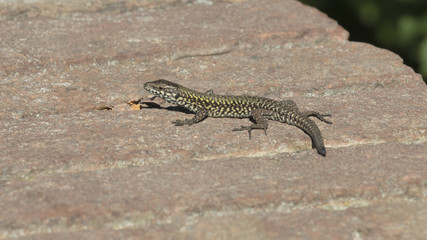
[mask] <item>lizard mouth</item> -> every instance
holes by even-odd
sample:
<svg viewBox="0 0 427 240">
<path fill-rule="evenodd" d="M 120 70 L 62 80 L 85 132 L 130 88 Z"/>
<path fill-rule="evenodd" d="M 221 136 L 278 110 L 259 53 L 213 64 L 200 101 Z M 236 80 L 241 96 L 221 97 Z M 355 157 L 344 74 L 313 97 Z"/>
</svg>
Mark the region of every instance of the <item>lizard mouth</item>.
<svg viewBox="0 0 427 240">
<path fill-rule="evenodd" d="M 145 84 L 144 85 L 144 89 L 153 94 L 159 97 L 162 97 L 166 94 L 148 83 L 147 83 Z"/>
<path fill-rule="evenodd" d="M 150 92 L 156 91 L 155 90 L 155 88 L 149 83 L 145 83 L 144 85 L 144 89 Z"/>
<path fill-rule="evenodd" d="M 174 94 L 169 92 L 160 90 L 148 84 L 145 84 L 144 86 L 145 90 L 146 90 L 151 93 L 158 97 L 159 97 L 167 101 L 167 102 L 174 103 L 176 102 L 176 98 Z"/>
<path fill-rule="evenodd" d="M 151 93 L 155 95 L 160 96 L 161 94 L 162 93 L 158 90 L 145 86 L 144 88 L 146 88 L 144 89 Z"/>
</svg>

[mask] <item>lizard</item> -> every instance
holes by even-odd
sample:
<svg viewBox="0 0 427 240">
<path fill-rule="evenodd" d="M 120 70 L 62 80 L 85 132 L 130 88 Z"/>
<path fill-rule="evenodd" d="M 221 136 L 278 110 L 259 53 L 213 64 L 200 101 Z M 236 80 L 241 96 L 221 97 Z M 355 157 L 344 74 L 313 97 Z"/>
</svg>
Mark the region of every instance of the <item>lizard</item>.
<svg viewBox="0 0 427 240">
<path fill-rule="evenodd" d="M 195 113 L 194 117 L 190 119 L 181 119 L 171 122 L 177 126 L 190 125 L 201 122 L 208 117 L 218 118 L 222 117 L 235 118 L 249 118 L 253 120 L 254 124 L 233 129 L 232 131 L 248 131 L 249 135 L 249 139 L 251 139 L 251 131 L 254 129 L 262 129 L 267 135 L 268 120 L 272 120 L 296 126 L 309 135 L 312 141 L 312 148 L 316 148 L 318 153 L 323 156 L 327 156 L 321 132 L 313 120 L 308 117 L 315 117 L 324 122 L 329 124 L 333 123 L 324 118 L 332 115 L 330 114 L 324 114 L 314 111 L 305 111 L 301 112 L 293 100 L 288 100 L 278 101 L 263 97 L 244 95 L 217 95 L 211 90 L 205 92 L 201 92 L 190 89 L 173 82 L 162 79 L 153 81 L 146 82 L 143 87 L 153 95 L 161 98 L 169 103 L 183 107 Z"/>
</svg>

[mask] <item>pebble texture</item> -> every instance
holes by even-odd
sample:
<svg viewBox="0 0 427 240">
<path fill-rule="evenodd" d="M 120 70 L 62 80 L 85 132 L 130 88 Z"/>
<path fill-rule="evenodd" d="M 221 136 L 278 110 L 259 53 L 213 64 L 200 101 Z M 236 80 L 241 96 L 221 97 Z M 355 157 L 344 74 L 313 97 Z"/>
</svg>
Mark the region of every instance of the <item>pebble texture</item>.
<svg viewBox="0 0 427 240">
<path fill-rule="evenodd" d="M 2 0 L 0 7 L 0 239 L 285 239 L 427 239 L 427 88 L 419 75 L 402 63 L 402 59 L 394 53 L 367 44 L 348 41 L 348 32 L 324 14 L 293 0 L 263 1 L 228 0 L 224 1 L 131 0 L 15 1 Z M 174 127 L 171 120 L 189 118 L 193 115 L 172 107 L 164 109 L 142 104 L 140 110 L 131 109 L 127 102 L 149 97 L 143 86 L 143 82 L 164 78 L 201 91 L 213 90 L 218 94 L 249 94 L 281 100 L 294 99 L 301 109 L 331 113 L 332 126 L 316 120 L 324 136 L 328 154 L 325 159 L 312 149 L 310 138 L 297 128 L 275 122 L 270 123 L 267 136 L 261 131 L 254 131 L 250 141 L 246 132 L 231 132 L 233 128 L 250 124 L 247 119 L 209 119 L 192 126 Z M 95 110 L 104 106 L 112 107 L 112 111 Z"/>
</svg>

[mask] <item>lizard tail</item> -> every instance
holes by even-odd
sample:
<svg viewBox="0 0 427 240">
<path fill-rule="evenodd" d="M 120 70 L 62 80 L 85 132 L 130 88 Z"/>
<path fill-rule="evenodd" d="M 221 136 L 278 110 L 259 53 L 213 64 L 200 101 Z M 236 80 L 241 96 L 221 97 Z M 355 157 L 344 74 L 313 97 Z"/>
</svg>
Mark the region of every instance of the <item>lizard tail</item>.
<svg viewBox="0 0 427 240">
<path fill-rule="evenodd" d="M 315 122 L 308 118 L 303 116 L 297 116 L 295 120 L 295 126 L 299 128 L 309 135 L 312 141 L 312 147 L 316 149 L 319 154 L 323 156 L 326 156 L 326 151 L 322 135 L 318 127 L 315 123 Z"/>
</svg>

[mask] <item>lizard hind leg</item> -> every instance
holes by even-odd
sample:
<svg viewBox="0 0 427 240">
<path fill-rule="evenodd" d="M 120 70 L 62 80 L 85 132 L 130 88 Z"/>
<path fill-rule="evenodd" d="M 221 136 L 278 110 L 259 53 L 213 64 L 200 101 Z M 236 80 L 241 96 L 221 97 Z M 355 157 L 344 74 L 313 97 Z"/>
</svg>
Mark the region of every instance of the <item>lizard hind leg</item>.
<svg viewBox="0 0 427 240">
<path fill-rule="evenodd" d="M 324 118 L 324 117 L 328 117 L 332 116 L 332 115 L 328 113 L 326 114 L 322 114 L 318 112 L 314 111 L 305 111 L 301 113 L 303 116 L 308 117 L 312 116 L 317 118 L 322 121 L 328 124 L 332 124 L 332 122 Z"/>
<path fill-rule="evenodd" d="M 294 112 L 299 113 L 300 111 L 296 103 L 292 100 L 282 100 L 284 101 L 280 101 L 280 104 L 283 108 L 288 109 Z"/>
<path fill-rule="evenodd" d="M 266 135 L 267 135 L 268 121 L 264 116 L 269 115 L 271 115 L 271 113 L 267 113 L 266 110 L 260 109 L 254 109 L 251 116 L 255 122 L 255 124 L 248 126 L 241 126 L 240 128 L 236 128 L 231 131 L 243 131 L 247 130 L 249 135 L 249 139 L 251 139 L 251 131 L 254 129 L 263 129 L 265 134 Z"/>
</svg>

